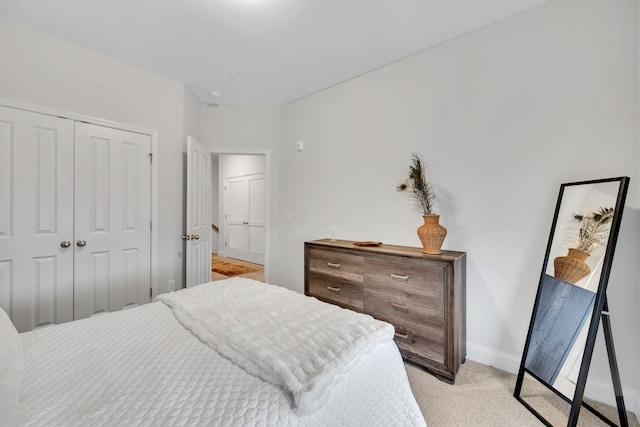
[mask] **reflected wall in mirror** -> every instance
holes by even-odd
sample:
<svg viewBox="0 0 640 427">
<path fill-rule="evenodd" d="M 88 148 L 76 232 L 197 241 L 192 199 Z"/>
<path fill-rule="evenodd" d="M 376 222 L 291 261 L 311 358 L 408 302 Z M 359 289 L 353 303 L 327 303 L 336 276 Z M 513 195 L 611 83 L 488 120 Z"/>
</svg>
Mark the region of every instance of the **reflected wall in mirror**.
<svg viewBox="0 0 640 427">
<path fill-rule="evenodd" d="M 544 422 L 543 417 L 521 398 L 520 393 L 525 372 L 570 404 L 572 409 L 567 425 L 575 425 L 582 398 L 592 352 L 603 308 L 606 304 L 606 288 L 621 219 L 629 178 L 621 177 L 608 179 L 562 184 L 561 186 L 539 284 L 514 396 Z M 609 357 L 615 358 L 615 352 L 608 350 Z"/>
</svg>

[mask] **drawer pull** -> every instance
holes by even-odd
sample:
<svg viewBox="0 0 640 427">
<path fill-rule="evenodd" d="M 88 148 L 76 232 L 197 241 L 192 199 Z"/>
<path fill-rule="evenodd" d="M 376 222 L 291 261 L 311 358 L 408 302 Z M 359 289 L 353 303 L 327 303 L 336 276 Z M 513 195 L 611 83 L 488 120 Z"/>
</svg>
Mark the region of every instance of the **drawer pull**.
<svg viewBox="0 0 640 427">
<path fill-rule="evenodd" d="M 327 289 L 333 292 L 339 293 L 341 289 L 340 287 L 327 286 Z"/>
<path fill-rule="evenodd" d="M 397 279 L 401 280 L 406 281 L 410 278 L 409 277 L 408 275 L 399 275 L 391 273 L 390 276 L 393 279 Z"/>
<path fill-rule="evenodd" d="M 337 263 L 326 262 L 328 263 L 326 264 L 330 267 L 335 268 L 340 268 L 341 266 L 341 264 Z"/>
<path fill-rule="evenodd" d="M 396 309 L 405 310 L 403 311 L 408 311 L 408 306 L 406 305 L 399 304 L 394 302 L 390 302 L 391 307 L 392 307 Z"/>
<path fill-rule="evenodd" d="M 408 339 L 408 334 L 398 333 L 400 332 L 395 332 L 395 337 L 405 340 Z"/>
</svg>

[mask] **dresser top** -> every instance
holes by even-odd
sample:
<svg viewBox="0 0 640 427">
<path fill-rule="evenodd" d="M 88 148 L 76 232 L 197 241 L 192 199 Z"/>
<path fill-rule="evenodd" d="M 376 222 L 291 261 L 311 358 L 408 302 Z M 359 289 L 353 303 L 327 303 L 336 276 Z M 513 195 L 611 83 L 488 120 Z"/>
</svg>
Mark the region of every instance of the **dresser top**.
<svg viewBox="0 0 640 427">
<path fill-rule="evenodd" d="M 421 248 L 383 244 L 379 246 L 364 247 L 355 245 L 355 241 L 326 239 L 322 239 L 306 242 L 307 244 L 346 249 L 374 253 L 399 255 L 446 261 L 452 261 L 458 258 L 467 255 L 463 252 L 453 251 L 447 251 L 443 250 L 441 255 L 424 254 Z"/>
</svg>

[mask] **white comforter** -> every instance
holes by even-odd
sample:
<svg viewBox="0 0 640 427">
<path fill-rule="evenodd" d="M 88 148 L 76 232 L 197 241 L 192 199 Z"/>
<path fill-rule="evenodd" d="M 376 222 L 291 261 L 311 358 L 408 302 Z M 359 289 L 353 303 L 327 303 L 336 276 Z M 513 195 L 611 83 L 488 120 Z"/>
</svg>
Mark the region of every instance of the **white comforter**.
<svg viewBox="0 0 640 427">
<path fill-rule="evenodd" d="M 206 344 L 249 372 L 287 391 L 292 397 L 296 413 L 303 415 L 311 414 L 323 406 L 333 382 L 347 371 L 355 363 L 377 345 L 392 341 L 394 330 L 390 324 L 304 296 L 281 287 L 270 285 L 244 278 L 233 278 L 220 282 L 214 282 L 162 295 L 157 298 L 171 307 L 180 323 Z"/>
<path fill-rule="evenodd" d="M 397 348 L 393 342 L 382 343 L 363 356 L 331 385 L 331 392 L 323 406 L 310 416 L 299 416 L 293 412 L 290 395 L 278 387 L 250 374 L 200 341 L 177 322 L 170 309 L 159 301 L 139 307 L 21 334 L 25 349 L 26 375 L 20 402 L 21 418 L 25 426 L 240 426 L 264 425 L 285 426 L 421 426 L 425 423 L 409 387 L 403 364 Z"/>
</svg>

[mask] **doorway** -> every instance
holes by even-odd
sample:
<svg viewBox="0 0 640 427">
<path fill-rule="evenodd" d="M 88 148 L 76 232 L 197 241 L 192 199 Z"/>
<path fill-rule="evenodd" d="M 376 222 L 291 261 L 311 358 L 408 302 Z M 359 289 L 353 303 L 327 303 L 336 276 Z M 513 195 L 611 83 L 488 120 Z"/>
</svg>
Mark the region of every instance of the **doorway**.
<svg viewBox="0 0 640 427">
<path fill-rule="evenodd" d="M 269 206 L 270 158 L 268 150 L 212 150 L 212 240 L 211 251 L 216 255 L 264 266 L 264 280 L 268 281 L 269 241 Z"/>
</svg>

